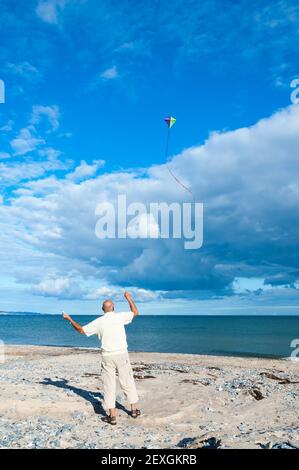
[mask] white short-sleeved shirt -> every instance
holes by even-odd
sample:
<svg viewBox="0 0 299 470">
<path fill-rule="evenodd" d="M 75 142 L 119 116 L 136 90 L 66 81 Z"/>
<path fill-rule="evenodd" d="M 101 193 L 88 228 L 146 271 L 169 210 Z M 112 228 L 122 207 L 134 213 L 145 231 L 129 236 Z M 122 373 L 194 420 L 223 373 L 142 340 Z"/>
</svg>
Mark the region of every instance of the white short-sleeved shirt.
<svg viewBox="0 0 299 470">
<path fill-rule="evenodd" d="M 97 334 L 101 343 L 101 351 L 103 355 L 107 355 L 118 354 L 126 352 L 128 347 L 127 345 L 126 334 L 124 325 L 130 324 L 134 316 L 132 312 L 108 312 L 83 327 L 83 331 L 88 336 Z"/>
</svg>

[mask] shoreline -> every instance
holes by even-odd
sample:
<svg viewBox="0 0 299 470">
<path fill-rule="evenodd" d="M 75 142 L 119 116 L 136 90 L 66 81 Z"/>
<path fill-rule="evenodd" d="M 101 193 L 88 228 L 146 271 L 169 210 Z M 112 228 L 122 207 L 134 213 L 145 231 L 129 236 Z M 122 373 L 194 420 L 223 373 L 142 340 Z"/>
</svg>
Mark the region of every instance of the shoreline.
<svg viewBox="0 0 299 470">
<path fill-rule="evenodd" d="M 278 445 L 299 446 L 299 428 L 297 418 L 299 410 L 299 364 L 290 361 L 273 359 L 165 353 L 129 352 L 140 399 L 141 417 L 133 421 L 127 413 L 128 405 L 118 386 L 118 425 L 114 428 L 100 421 L 104 414 L 99 350 L 64 347 L 13 345 L 5 345 L 5 362 L 0 365 L 1 400 L 0 405 L 0 448 L 146 448 L 150 449 L 203 447 L 212 442 L 220 441 L 220 448 L 260 448 Z"/>
<path fill-rule="evenodd" d="M 242 355 L 237 353 L 229 355 L 213 354 L 186 353 L 170 352 L 129 350 L 128 352 L 134 354 L 153 354 L 166 355 L 203 357 L 228 358 L 253 359 L 278 360 L 276 361 L 289 361 L 290 357 L 285 356 L 267 355 L 256 355 L 249 353 Z M 50 348 L 48 349 L 55 348 L 70 349 L 86 351 L 87 352 L 99 352 L 99 347 L 69 346 L 71 345 L 50 345 L 44 344 L 42 345 L 32 344 L 4 343 L 4 349 L 11 348 Z"/>
</svg>

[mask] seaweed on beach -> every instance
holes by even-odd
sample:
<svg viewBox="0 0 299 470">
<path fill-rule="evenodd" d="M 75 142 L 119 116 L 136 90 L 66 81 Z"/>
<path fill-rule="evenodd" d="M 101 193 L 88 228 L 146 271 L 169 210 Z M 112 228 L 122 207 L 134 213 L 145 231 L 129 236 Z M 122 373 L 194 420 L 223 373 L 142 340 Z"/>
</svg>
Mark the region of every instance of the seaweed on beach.
<svg viewBox="0 0 299 470">
<path fill-rule="evenodd" d="M 266 372 L 261 372 L 260 375 L 279 382 L 279 384 L 298 384 L 299 382 L 299 381 L 291 381 L 289 378 L 276 376 L 275 374 Z"/>
<path fill-rule="evenodd" d="M 261 400 L 265 398 L 260 390 L 256 388 L 253 388 L 249 390 L 249 394 L 254 397 L 257 401 Z"/>
</svg>

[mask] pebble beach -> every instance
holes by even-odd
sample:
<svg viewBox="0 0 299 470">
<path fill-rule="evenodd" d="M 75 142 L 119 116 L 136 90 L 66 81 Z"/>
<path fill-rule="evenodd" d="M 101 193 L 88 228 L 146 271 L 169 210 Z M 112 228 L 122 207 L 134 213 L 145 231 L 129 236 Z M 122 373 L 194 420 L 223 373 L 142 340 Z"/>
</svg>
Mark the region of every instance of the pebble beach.
<svg viewBox="0 0 299 470">
<path fill-rule="evenodd" d="M 286 360 L 192 355 L 182 354 L 131 352 L 130 356 L 140 398 L 139 406 L 143 415 L 135 421 L 129 415 L 126 401 L 119 388 L 117 398 L 118 416 L 117 426 L 113 427 L 100 420 L 105 414 L 103 403 L 100 353 L 95 350 L 75 348 L 8 345 L 5 349 L 4 361 L 0 366 L 1 397 L 0 406 L 0 448 L 95 448 L 122 449 L 135 448 L 158 449 L 176 449 L 209 447 L 222 448 L 299 448 L 299 363 Z"/>
</svg>

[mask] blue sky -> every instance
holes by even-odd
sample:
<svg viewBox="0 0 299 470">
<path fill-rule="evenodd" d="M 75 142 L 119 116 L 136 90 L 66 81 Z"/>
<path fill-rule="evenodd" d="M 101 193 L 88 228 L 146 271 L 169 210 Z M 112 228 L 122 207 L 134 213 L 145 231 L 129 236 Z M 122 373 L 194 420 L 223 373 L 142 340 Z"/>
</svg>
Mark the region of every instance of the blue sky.
<svg viewBox="0 0 299 470">
<path fill-rule="evenodd" d="M 79 313 L 96 312 L 99 300 L 111 295 L 118 300 L 123 289 L 131 289 L 141 303 L 144 313 L 272 313 L 298 313 L 298 201 L 297 162 L 299 111 L 290 101 L 290 81 L 299 74 L 297 46 L 299 37 L 299 7 L 296 1 L 180 1 L 159 1 L 29 0 L 17 3 L 1 0 L 0 78 L 6 83 L 6 103 L 0 105 L 1 262 L 0 291 L 1 297 L 0 310 L 23 310 L 56 313 L 63 308 Z M 166 130 L 163 118 L 170 113 L 176 116 L 177 122 L 171 133 L 172 166 L 205 205 L 204 246 L 194 254 L 184 250 L 179 243 L 142 241 L 99 241 L 94 234 L 96 204 L 107 198 L 112 201 L 121 190 L 133 201 L 187 201 L 188 197 L 170 179 L 164 164 Z"/>
</svg>

